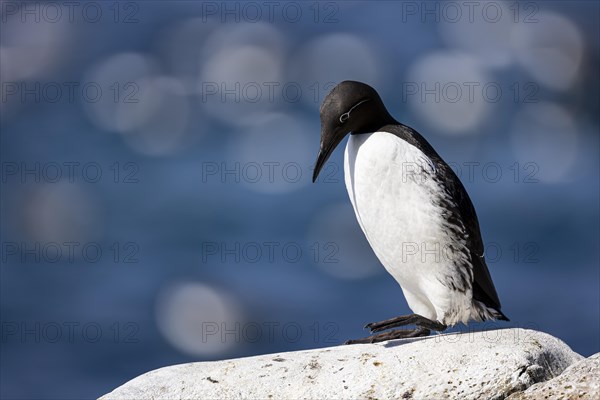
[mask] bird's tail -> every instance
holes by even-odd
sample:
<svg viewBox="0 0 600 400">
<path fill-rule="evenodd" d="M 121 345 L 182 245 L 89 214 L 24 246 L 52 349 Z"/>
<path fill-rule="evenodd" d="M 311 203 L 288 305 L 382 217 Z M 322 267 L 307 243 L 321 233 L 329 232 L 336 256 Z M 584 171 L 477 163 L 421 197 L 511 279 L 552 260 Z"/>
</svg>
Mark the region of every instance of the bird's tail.
<svg viewBox="0 0 600 400">
<path fill-rule="evenodd" d="M 474 303 L 473 315 L 473 319 L 480 321 L 495 320 L 510 321 L 508 317 L 498 308 L 490 307 L 486 305 L 482 302 L 475 300 Z"/>
</svg>

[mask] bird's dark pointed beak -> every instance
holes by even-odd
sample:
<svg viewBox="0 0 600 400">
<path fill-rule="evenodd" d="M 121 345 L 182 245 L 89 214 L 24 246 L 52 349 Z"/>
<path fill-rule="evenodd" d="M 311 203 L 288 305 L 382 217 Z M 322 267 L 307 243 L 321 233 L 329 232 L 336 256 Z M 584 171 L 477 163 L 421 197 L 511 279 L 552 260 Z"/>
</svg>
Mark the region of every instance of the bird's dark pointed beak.
<svg viewBox="0 0 600 400">
<path fill-rule="evenodd" d="M 336 130 L 332 132 L 326 130 L 322 130 L 321 135 L 321 147 L 318 155 L 313 174 L 312 182 L 315 182 L 322 168 L 329 158 L 337 146 L 342 140 L 346 134 L 346 133 Z"/>
</svg>

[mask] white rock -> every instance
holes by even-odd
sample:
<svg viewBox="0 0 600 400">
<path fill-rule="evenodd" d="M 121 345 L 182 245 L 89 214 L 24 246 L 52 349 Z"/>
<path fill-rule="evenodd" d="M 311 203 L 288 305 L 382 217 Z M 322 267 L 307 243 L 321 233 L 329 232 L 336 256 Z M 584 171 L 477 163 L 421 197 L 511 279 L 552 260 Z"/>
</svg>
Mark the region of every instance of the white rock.
<svg viewBox="0 0 600 400">
<path fill-rule="evenodd" d="M 550 399 L 591 399 L 596 400 L 600 399 L 600 352 L 588 358 L 580 361 L 570 366 L 559 376 L 546 382 L 538 383 L 530 387 L 525 391 L 511 395 L 508 400 L 527 400 Z"/>
<path fill-rule="evenodd" d="M 488 399 L 503 398 L 514 392 L 522 391 L 537 382 L 545 381 L 559 375 L 568 366 L 582 359 L 563 342 L 545 333 L 521 329 L 505 329 L 472 333 L 437 335 L 419 339 L 399 340 L 374 344 L 339 346 L 321 349 L 275 354 L 212 362 L 201 362 L 171 366 L 149 372 L 134 379 L 100 399 L 128 399 L 278 398 L 318 398 L 322 399 L 345 398 L 433 398 Z"/>
</svg>

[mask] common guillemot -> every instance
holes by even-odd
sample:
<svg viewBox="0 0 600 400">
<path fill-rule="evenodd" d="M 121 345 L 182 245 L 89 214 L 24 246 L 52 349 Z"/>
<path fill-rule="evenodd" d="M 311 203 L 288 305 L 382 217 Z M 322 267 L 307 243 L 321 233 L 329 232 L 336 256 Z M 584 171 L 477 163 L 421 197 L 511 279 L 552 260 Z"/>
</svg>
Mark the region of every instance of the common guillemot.
<svg viewBox="0 0 600 400">
<path fill-rule="evenodd" d="M 483 244 L 476 212 L 464 187 L 453 171 L 424 138 L 413 129 L 396 121 L 387 110 L 377 92 L 369 85 L 354 81 L 343 81 L 330 91 L 320 107 L 321 131 L 320 148 L 313 175 L 313 182 L 336 147 L 346 135 L 350 134 L 344 157 L 345 184 L 359 224 L 378 259 L 399 284 L 413 314 L 367 324 L 372 333 L 407 325 L 415 325 L 415 329 L 392 330 L 345 343 L 370 343 L 399 338 L 426 336 L 433 330 L 442 331 L 460 322 L 492 320 L 509 320 L 501 311 L 501 305 L 485 261 Z"/>
</svg>

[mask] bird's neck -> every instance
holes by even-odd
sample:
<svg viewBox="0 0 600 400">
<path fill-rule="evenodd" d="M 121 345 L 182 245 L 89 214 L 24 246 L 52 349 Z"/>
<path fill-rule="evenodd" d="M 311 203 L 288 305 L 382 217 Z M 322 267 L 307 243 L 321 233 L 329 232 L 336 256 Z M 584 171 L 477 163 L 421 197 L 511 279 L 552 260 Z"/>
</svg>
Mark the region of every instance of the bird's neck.
<svg viewBox="0 0 600 400">
<path fill-rule="evenodd" d="M 358 134 L 369 133 L 379 131 L 383 127 L 389 125 L 401 125 L 385 108 L 376 116 L 372 117 L 370 122 L 360 129 L 355 132 L 352 132 L 352 134 Z"/>
</svg>

